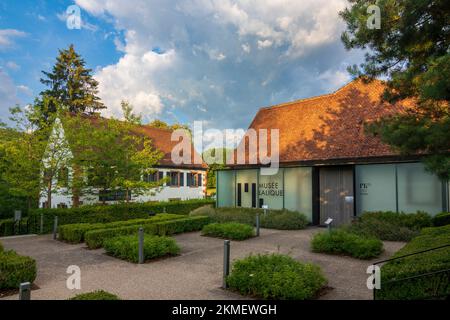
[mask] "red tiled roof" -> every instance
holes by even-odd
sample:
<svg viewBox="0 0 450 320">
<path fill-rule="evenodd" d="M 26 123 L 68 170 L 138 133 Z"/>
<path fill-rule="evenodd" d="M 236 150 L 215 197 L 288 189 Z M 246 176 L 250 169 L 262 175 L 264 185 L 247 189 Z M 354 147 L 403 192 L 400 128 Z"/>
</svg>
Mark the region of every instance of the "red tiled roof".
<svg viewBox="0 0 450 320">
<path fill-rule="evenodd" d="M 383 82 L 376 80 L 366 84 L 362 80 L 357 79 L 333 93 L 269 107 L 261 108 L 256 115 L 249 128 L 256 129 L 279 129 L 279 145 L 280 163 L 287 162 L 313 161 L 341 159 L 393 156 L 398 154 L 389 147 L 382 143 L 378 138 L 364 133 L 364 123 L 403 111 L 414 105 L 407 101 L 393 105 L 381 101 L 381 96 L 385 88 Z M 246 163 L 248 163 L 248 145 L 246 151 Z"/>
</svg>

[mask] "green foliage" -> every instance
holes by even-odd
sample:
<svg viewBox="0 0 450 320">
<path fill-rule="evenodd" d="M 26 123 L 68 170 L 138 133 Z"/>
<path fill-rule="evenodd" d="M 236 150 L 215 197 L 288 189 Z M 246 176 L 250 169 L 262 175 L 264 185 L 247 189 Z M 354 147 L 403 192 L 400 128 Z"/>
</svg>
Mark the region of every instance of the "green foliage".
<svg viewBox="0 0 450 320">
<path fill-rule="evenodd" d="M 104 246 L 106 253 L 115 257 L 137 263 L 139 260 L 138 244 L 139 245 L 138 237 L 135 235 L 130 236 L 122 236 L 109 239 L 104 242 Z M 152 259 L 179 254 L 180 249 L 176 242 L 173 238 L 156 236 L 145 235 L 144 240 L 144 260 L 146 261 Z"/>
<path fill-rule="evenodd" d="M 104 223 L 134 219 L 147 218 L 149 214 L 155 214 L 163 212 L 175 214 L 186 214 L 197 208 L 205 205 L 214 203 L 215 201 L 199 199 L 191 200 L 167 202 L 127 203 L 108 205 L 88 205 L 76 208 L 62 209 L 53 208 L 51 209 L 36 209 L 31 211 L 29 215 L 30 227 L 30 233 L 39 233 L 40 215 L 43 214 L 44 218 L 44 233 L 51 233 L 53 229 L 54 216 L 58 216 L 58 226 L 69 224 L 86 223 Z"/>
<path fill-rule="evenodd" d="M 450 247 L 435 250 L 403 258 L 388 262 L 381 267 L 381 290 L 377 290 L 377 299 L 399 300 L 408 299 L 408 300 L 425 299 L 430 298 L 430 295 L 445 297 L 450 295 L 450 288 L 448 275 L 434 275 L 408 280 L 391 283 L 388 282 L 392 280 L 397 280 L 442 270 L 450 269 Z M 445 226 L 426 228 L 422 230 L 421 234 L 415 238 L 396 253 L 392 258 L 403 256 L 409 254 L 450 244 L 450 225 Z M 440 282 L 442 286 L 437 286 Z"/>
<path fill-rule="evenodd" d="M 315 252 L 319 252 L 335 254 L 342 254 L 351 256 L 360 259 L 370 259 L 379 256 L 383 250 L 383 244 L 380 240 L 373 238 L 368 238 L 353 234 L 343 230 L 334 230 L 331 232 L 324 232 L 315 234 L 312 239 L 311 244 L 312 250 Z"/>
<path fill-rule="evenodd" d="M 326 280 L 322 273 L 320 267 L 310 264 L 301 263 L 286 255 L 274 254 L 269 255 L 261 255 L 251 256 L 234 262 L 232 268 L 231 274 L 227 277 L 227 282 L 230 288 L 239 292 L 244 295 L 259 297 L 266 299 L 277 299 L 288 300 L 286 299 L 300 300 L 311 299 L 316 297 L 320 289 L 326 284 Z"/>
<path fill-rule="evenodd" d="M 347 29 L 341 37 L 347 49 L 360 49 L 371 48 L 366 52 L 365 61 L 360 67 L 354 66 L 351 69 L 355 76 L 363 76 L 370 79 L 382 76 L 389 79 L 384 99 L 393 102 L 407 98 L 414 98 L 418 108 L 395 116 L 382 118 L 368 126 L 370 132 L 380 136 L 382 140 L 405 154 L 421 152 L 431 155 L 424 159 L 428 169 L 446 180 L 450 175 L 450 141 L 448 133 L 450 132 L 450 110 L 449 106 L 450 90 L 450 53 L 448 49 L 450 45 L 448 13 L 449 9 L 447 0 L 425 1 L 407 1 L 385 0 L 380 1 L 350 0 L 351 5 L 340 13 L 347 24 Z M 371 29 L 366 26 L 370 15 L 367 11 L 369 4 L 376 4 L 381 10 L 381 29 Z"/>
<path fill-rule="evenodd" d="M 431 226 L 431 216 L 423 212 L 419 212 L 412 214 L 389 212 L 367 212 L 360 216 L 358 220 L 351 225 L 345 228 L 349 232 L 364 236 L 375 237 L 382 240 L 395 241 L 410 241 L 413 237 L 417 236 L 422 228 Z"/>
<path fill-rule="evenodd" d="M 71 243 L 80 243 L 84 241 L 84 236 L 87 232 L 92 230 L 122 228 L 120 227 L 133 226 L 137 226 L 159 222 L 167 220 L 177 219 L 181 219 L 186 217 L 184 215 L 164 214 L 157 214 L 157 215 L 149 217 L 145 219 L 133 219 L 124 221 L 120 221 L 107 223 L 99 223 L 91 224 L 87 223 L 75 224 L 64 225 L 59 227 L 58 234 L 59 239 Z"/>
<path fill-rule="evenodd" d="M 86 232 L 85 239 L 87 246 L 91 249 L 101 248 L 106 240 L 114 237 L 128 235 L 137 234 L 141 226 L 146 234 L 155 235 L 170 235 L 184 232 L 197 231 L 202 229 L 204 225 L 208 224 L 210 221 L 208 217 L 191 217 L 191 218 L 171 220 L 170 221 L 152 222 L 145 224 L 135 225 L 116 228 L 94 230 Z"/>
<path fill-rule="evenodd" d="M 228 223 L 215 223 L 204 226 L 202 230 L 202 235 L 222 238 L 234 240 L 244 240 L 250 238 L 254 236 L 254 228 L 246 224 L 237 223 L 233 222 Z"/>
<path fill-rule="evenodd" d="M 6 219 L 0 220 L 0 237 L 7 236 L 9 236 L 17 234 L 26 234 L 27 232 L 27 224 L 28 218 L 24 218 L 20 220 L 20 224 L 19 222 L 14 223 L 14 219 Z"/>
<path fill-rule="evenodd" d="M 210 217 L 213 222 L 223 223 L 224 222 L 237 222 L 251 225 L 254 226 L 256 219 L 256 215 L 259 214 L 260 218 L 261 227 L 268 228 L 286 230 L 295 230 L 304 229 L 308 223 L 306 216 L 301 213 L 285 210 L 268 210 L 267 215 L 264 215 L 264 210 L 260 209 L 246 208 L 218 208 L 204 207 L 191 212 L 191 216 L 200 215 L 206 215 Z"/>
<path fill-rule="evenodd" d="M 442 212 L 433 217 L 433 226 L 437 226 L 435 227 L 449 225 L 450 223 L 450 212 Z"/>
<path fill-rule="evenodd" d="M 31 283 L 35 280 L 37 272 L 36 264 L 35 260 L 29 257 L 25 256 L 21 256 L 11 250 L 7 251 L 0 252 L 0 289 L 10 289 L 19 287 L 20 283 L 27 282 Z"/>
<path fill-rule="evenodd" d="M 1 242 L 0 243 L 0 252 L 1 254 L 4 250 L 4 248 Z"/>
<path fill-rule="evenodd" d="M 117 295 L 107 292 L 103 290 L 97 290 L 95 291 L 76 295 L 68 300 L 120 300 L 120 299 Z"/>
</svg>

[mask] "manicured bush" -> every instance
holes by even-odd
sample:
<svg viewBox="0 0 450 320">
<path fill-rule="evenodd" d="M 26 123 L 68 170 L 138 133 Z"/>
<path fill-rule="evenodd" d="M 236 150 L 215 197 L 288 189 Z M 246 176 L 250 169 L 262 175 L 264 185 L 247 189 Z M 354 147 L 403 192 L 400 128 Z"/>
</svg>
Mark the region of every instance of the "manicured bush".
<svg viewBox="0 0 450 320">
<path fill-rule="evenodd" d="M 103 290 L 99 290 L 95 291 L 81 294 L 79 294 L 69 299 L 70 300 L 120 300 L 120 299 L 117 295 L 107 292 Z"/>
<path fill-rule="evenodd" d="M 450 296 L 450 280 L 448 274 L 438 274 L 391 283 L 388 281 L 398 280 L 443 270 L 450 269 L 450 247 L 443 248 L 403 258 L 388 262 L 381 267 L 381 289 L 377 290 L 376 299 L 401 300 L 409 300 L 437 298 L 443 299 Z M 450 244 L 450 225 L 445 226 L 426 228 L 422 230 L 421 234 L 415 238 L 396 253 L 392 258 L 406 255 Z"/>
<path fill-rule="evenodd" d="M 289 230 L 294 230 L 303 229 L 307 226 L 308 221 L 305 215 L 300 213 L 286 210 L 268 210 L 266 215 L 264 214 L 264 210 L 251 208 L 216 208 L 204 207 L 196 210 L 190 214 L 191 216 L 202 215 L 209 216 L 213 222 L 221 223 L 228 222 L 235 222 L 247 224 L 254 226 L 256 219 L 256 215 L 259 214 L 261 219 L 261 227 L 266 228 Z"/>
<path fill-rule="evenodd" d="M 269 255 L 257 255 L 238 260 L 233 263 L 231 274 L 227 278 L 227 282 L 231 290 L 235 290 L 244 295 L 268 299 L 293 299 L 298 300 L 311 299 L 316 297 L 320 289 L 326 284 L 326 280 L 322 273 L 321 268 L 313 264 L 301 263 L 286 255 L 274 254 Z"/>
<path fill-rule="evenodd" d="M 0 237 L 7 236 L 9 236 L 17 234 L 26 234 L 28 231 L 27 224 L 29 219 L 25 217 L 20 220 L 20 222 L 15 222 L 13 218 L 0 220 Z"/>
<path fill-rule="evenodd" d="M 252 226 L 245 224 L 238 223 L 232 222 L 227 223 L 217 223 L 209 224 L 203 227 L 202 231 L 202 235 L 207 236 L 216 237 L 234 240 L 244 240 L 254 236 L 254 230 Z"/>
<path fill-rule="evenodd" d="M 433 226 L 437 226 L 435 227 L 449 225 L 450 223 L 450 212 L 442 212 L 433 217 Z"/>
<path fill-rule="evenodd" d="M 0 252 L 1 254 L 4 250 L 4 248 L 1 242 L 0 243 Z"/>
<path fill-rule="evenodd" d="M 145 219 L 134 219 L 130 220 L 113 222 L 109 223 L 105 223 L 87 224 L 89 223 L 62 225 L 59 229 L 59 239 L 71 243 L 79 243 L 84 241 L 84 236 L 86 232 L 93 230 L 108 229 L 117 228 L 136 225 L 140 225 L 159 222 L 161 221 L 170 220 L 181 219 L 186 217 L 185 215 L 165 214 L 157 214 L 157 215 L 149 217 Z"/>
<path fill-rule="evenodd" d="M 360 216 L 356 222 L 347 227 L 347 231 L 364 236 L 376 237 L 381 240 L 396 241 L 409 241 L 420 233 L 421 228 L 432 226 L 431 216 L 423 212 L 419 212 L 412 214 L 389 212 L 368 212 Z"/>
<path fill-rule="evenodd" d="M 0 252 L 0 289 L 5 289 L 18 288 L 21 282 L 29 282 L 31 283 L 35 280 L 37 272 L 36 264 L 35 260 L 30 257 L 18 255 L 15 251 L 12 250 Z"/>
<path fill-rule="evenodd" d="M 58 222 L 59 226 L 68 224 L 87 223 L 107 223 L 117 221 L 121 221 L 133 219 L 146 218 L 151 214 L 163 213 L 182 214 L 186 215 L 193 210 L 199 207 L 209 204 L 214 204 L 214 200 L 204 199 L 194 199 L 192 200 L 161 202 L 133 203 L 125 203 L 110 205 L 88 205 L 77 208 L 72 208 L 64 209 L 60 208 L 44 209 L 37 209 L 33 210 L 29 213 L 30 225 L 30 232 L 35 233 L 39 233 L 40 223 L 40 215 L 43 214 L 44 218 L 44 233 L 52 233 L 54 217 L 58 215 Z"/>
<path fill-rule="evenodd" d="M 342 254 L 361 259 L 368 259 L 379 256 L 383 250 L 383 244 L 379 239 L 373 238 L 369 238 L 350 233 L 344 230 L 338 230 L 340 229 L 329 232 L 324 232 L 315 234 L 312 239 L 311 244 L 312 250 L 315 252 L 319 252 L 335 254 Z"/>
<path fill-rule="evenodd" d="M 191 217 L 183 219 L 177 219 L 159 222 L 153 222 L 145 224 L 129 226 L 117 228 L 94 230 L 86 232 L 85 237 L 85 242 L 90 249 L 94 249 L 102 247 L 105 240 L 118 236 L 137 234 L 138 230 L 142 226 L 145 233 L 155 235 L 168 235 L 185 232 L 202 230 L 203 226 L 209 223 L 210 219 L 206 217 L 197 216 L 199 217 Z"/>
<path fill-rule="evenodd" d="M 109 239 L 104 242 L 104 246 L 106 253 L 115 257 L 137 263 L 139 259 L 138 244 L 138 237 L 134 235 L 130 236 L 122 236 Z M 180 249 L 176 242 L 173 238 L 162 236 L 145 235 L 144 240 L 144 260 L 146 261 L 152 259 L 179 254 Z"/>
</svg>

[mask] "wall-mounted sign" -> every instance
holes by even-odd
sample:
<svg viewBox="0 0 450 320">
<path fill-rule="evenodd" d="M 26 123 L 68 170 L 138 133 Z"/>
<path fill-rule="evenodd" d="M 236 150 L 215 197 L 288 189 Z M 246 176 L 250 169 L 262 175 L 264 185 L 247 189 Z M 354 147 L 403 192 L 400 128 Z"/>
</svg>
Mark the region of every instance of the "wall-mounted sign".
<svg viewBox="0 0 450 320">
<path fill-rule="evenodd" d="M 281 185 L 277 182 L 270 182 L 266 183 L 260 183 L 259 186 L 259 195 L 262 196 L 281 196 L 281 198 L 284 194 L 284 190 L 283 190 Z"/>
<path fill-rule="evenodd" d="M 348 203 L 353 203 L 354 199 L 354 197 L 352 196 L 345 196 L 345 202 Z"/>
<path fill-rule="evenodd" d="M 359 183 L 360 196 L 361 195 L 368 195 L 369 193 L 369 189 L 371 185 L 371 183 Z"/>
</svg>

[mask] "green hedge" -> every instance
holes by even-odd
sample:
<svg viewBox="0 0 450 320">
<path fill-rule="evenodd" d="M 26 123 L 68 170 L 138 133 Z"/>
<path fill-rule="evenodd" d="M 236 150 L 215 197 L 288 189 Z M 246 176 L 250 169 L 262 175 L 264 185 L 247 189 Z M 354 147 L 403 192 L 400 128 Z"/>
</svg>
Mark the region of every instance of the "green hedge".
<svg viewBox="0 0 450 320">
<path fill-rule="evenodd" d="M 437 275 L 424 277 L 393 283 L 388 283 L 388 281 L 401 279 L 438 271 L 448 269 L 450 269 L 450 247 L 439 249 L 391 261 L 383 265 L 381 269 L 381 289 L 377 290 L 376 299 L 401 300 L 408 300 L 429 299 L 432 293 L 442 298 L 445 296 L 450 297 L 450 281 L 448 274 L 441 279 L 442 275 Z M 403 256 L 409 254 L 450 244 L 450 225 L 428 228 L 423 229 L 420 235 L 415 238 L 396 253 L 392 258 Z M 437 286 L 440 282 L 441 286 Z"/>
<path fill-rule="evenodd" d="M 235 290 L 244 295 L 269 299 L 289 299 L 302 300 L 315 298 L 322 287 L 326 284 L 326 280 L 319 266 L 309 264 L 301 263 L 286 255 L 274 254 L 269 255 L 261 255 L 251 256 L 234 262 L 232 268 L 231 274 L 227 277 L 227 282 L 231 290 Z"/>
<path fill-rule="evenodd" d="M 0 243 L 0 252 L 1 254 L 4 250 L 4 248 L 1 242 Z"/>
<path fill-rule="evenodd" d="M 311 244 L 312 250 L 315 252 L 319 252 L 335 254 L 342 254 L 361 259 L 368 259 L 379 256 L 383 250 L 383 244 L 379 239 L 373 238 L 368 238 L 347 232 L 347 231 L 337 229 L 330 232 L 324 232 L 315 234 L 312 239 Z"/>
<path fill-rule="evenodd" d="M 30 257 L 18 255 L 17 253 L 12 250 L 0 252 L 0 289 L 6 289 L 19 288 L 20 283 L 27 282 L 31 283 L 35 280 L 37 272 L 36 264 L 35 260 Z"/>
<path fill-rule="evenodd" d="M 234 240 L 244 240 L 252 237 L 255 235 L 253 227 L 249 225 L 233 222 L 227 223 L 215 223 L 209 224 L 203 227 L 202 231 L 202 235 L 222 238 Z"/>
<path fill-rule="evenodd" d="M 103 290 L 99 290 L 95 291 L 81 294 L 79 294 L 69 299 L 70 300 L 120 300 L 120 299 L 117 295 L 107 292 Z"/>
<path fill-rule="evenodd" d="M 137 263 L 139 260 L 138 243 L 138 236 L 134 235 L 129 236 L 120 236 L 109 239 L 104 242 L 104 246 L 106 253 L 112 256 L 129 261 Z M 145 261 L 157 258 L 179 254 L 180 249 L 176 242 L 173 238 L 162 236 L 144 235 L 144 259 Z"/>
<path fill-rule="evenodd" d="M 442 212 L 433 217 L 433 226 L 437 226 L 436 227 L 448 225 L 450 224 L 450 212 Z"/>
<path fill-rule="evenodd" d="M 20 224 L 19 222 L 15 223 L 13 218 L 10 219 L 6 219 L 0 220 L 0 237 L 9 236 L 17 234 L 26 234 L 28 231 L 27 225 L 28 221 L 28 218 L 24 218 L 20 220 Z"/>
<path fill-rule="evenodd" d="M 84 237 L 85 233 L 92 230 L 107 229 L 117 228 L 129 226 L 146 224 L 169 220 L 177 219 L 181 219 L 186 217 L 185 215 L 165 214 L 157 214 L 157 215 L 149 217 L 145 219 L 133 219 L 124 221 L 120 221 L 108 223 L 102 223 L 90 224 L 88 223 L 64 225 L 58 228 L 58 238 L 63 241 L 71 243 L 80 243 L 84 241 Z"/>
<path fill-rule="evenodd" d="M 141 226 L 143 227 L 145 233 L 155 235 L 169 235 L 177 233 L 202 230 L 203 226 L 209 223 L 210 219 L 207 217 L 200 217 L 193 217 L 160 222 L 156 223 L 154 222 L 146 224 L 129 226 L 125 227 L 106 229 L 94 230 L 86 232 L 85 237 L 85 242 L 90 249 L 96 249 L 102 247 L 105 240 L 115 237 L 120 236 L 136 234 Z"/>
<path fill-rule="evenodd" d="M 356 222 L 346 228 L 349 232 L 365 236 L 375 237 L 381 240 L 396 241 L 409 241 L 420 233 L 420 230 L 425 227 L 430 227 L 432 224 L 432 220 L 431 216 L 423 212 L 419 212 L 411 214 L 391 212 L 369 212 L 361 215 Z"/>
<path fill-rule="evenodd" d="M 248 224 L 254 226 L 256 219 L 256 215 L 259 214 L 261 219 L 261 227 L 266 228 L 288 230 L 296 230 L 303 229 L 308 225 L 308 220 L 304 214 L 292 211 L 284 210 L 268 210 L 266 215 L 264 214 L 264 210 L 251 208 L 218 208 L 204 207 L 196 210 L 189 215 L 194 216 L 198 215 L 211 217 L 212 221 L 217 223 L 234 222 Z"/>
<path fill-rule="evenodd" d="M 104 223 L 142 218 L 146 218 L 151 214 L 163 213 L 184 214 L 186 215 L 193 210 L 202 206 L 210 204 L 214 204 L 214 201 L 207 199 L 196 199 L 192 200 L 163 202 L 133 203 L 126 203 L 110 205 L 90 205 L 82 206 L 78 208 L 60 209 L 55 208 L 51 209 L 37 209 L 33 210 L 29 213 L 30 225 L 30 233 L 38 233 L 40 226 L 40 217 L 42 213 L 44 217 L 44 233 L 51 233 L 53 229 L 54 217 L 58 215 L 58 224 L 60 225 L 83 223 Z"/>
</svg>

